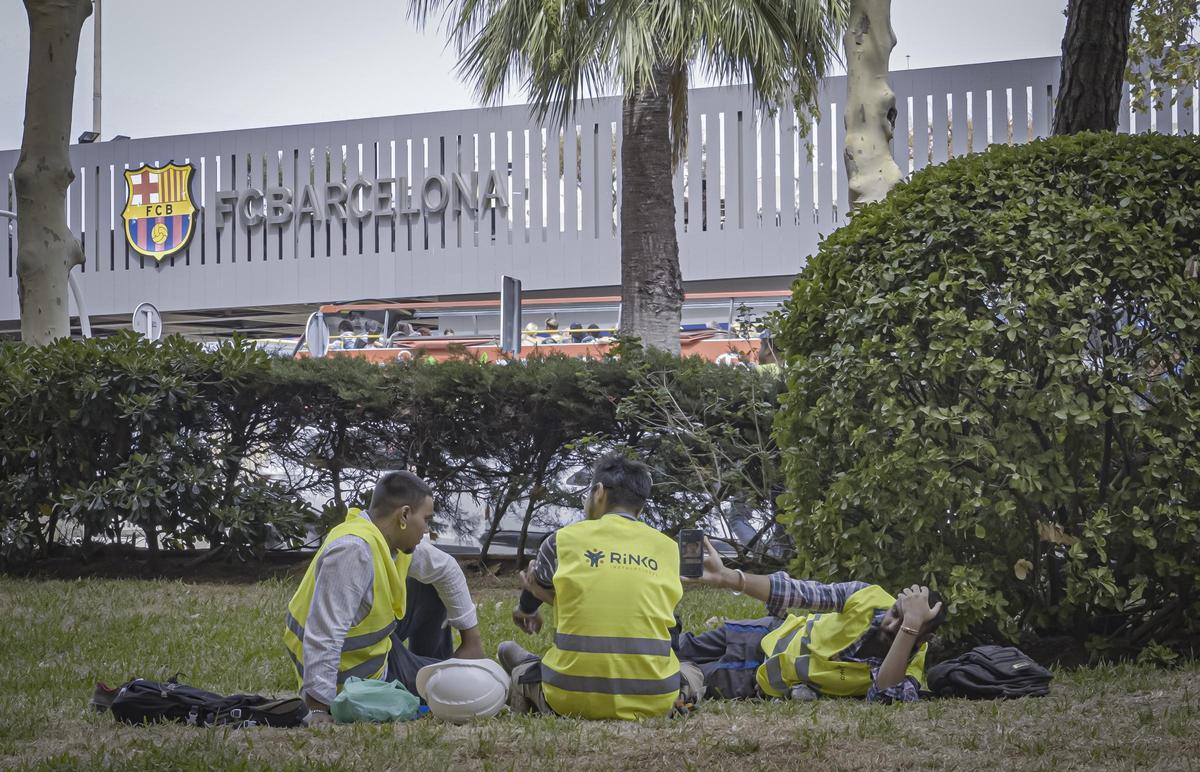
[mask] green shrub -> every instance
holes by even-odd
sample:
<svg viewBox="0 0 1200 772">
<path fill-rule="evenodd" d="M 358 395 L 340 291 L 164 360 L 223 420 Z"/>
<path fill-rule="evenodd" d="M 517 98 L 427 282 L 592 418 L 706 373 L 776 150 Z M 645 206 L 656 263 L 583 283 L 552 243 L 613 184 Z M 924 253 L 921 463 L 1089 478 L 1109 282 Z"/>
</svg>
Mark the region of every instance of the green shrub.
<svg viewBox="0 0 1200 772">
<path fill-rule="evenodd" d="M 437 499 L 437 526 L 463 532 L 478 526 L 474 516 L 485 509 L 484 551 L 506 515 L 517 516 L 524 549 L 528 532 L 552 525 L 545 515 L 552 505 L 578 506 L 578 490 L 562 480 L 616 445 L 626 446 L 656 466 L 655 523 L 670 531 L 716 511 L 727 497 L 768 512 L 778 470 L 769 430 L 776 381 L 701 361 L 649 357 L 631 349 L 601 362 L 560 357 L 534 358 L 521 365 L 485 365 L 467 356 L 436 365 L 421 361 L 377 366 L 357 357 L 273 361 L 242 340 L 208 351 L 174 336 L 154 345 L 129 334 L 84 342 L 62 341 L 41 349 L 13 345 L 0 347 L 0 566 L 52 553 L 62 543 L 96 544 L 138 537 L 153 549 L 184 549 L 204 544 L 244 557 L 259 555 L 270 546 L 301 544 L 310 529 L 320 534 L 344 517 L 348 506 L 365 506 L 380 471 L 408 467 L 432 482 Z M 650 396 L 667 394 L 673 402 L 669 416 L 661 413 Z M 705 469 L 714 454 L 724 456 L 719 470 Z"/>
<path fill-rule="evenodd" d="M 792 368 L 777 425 L 788 489 L 784 508 L 800 550 L 796 571 L 819 576 L 875 580 L 893 586 L 928 580 L 952 598 L 952 632 L 976 628 L 1014 636 L 1026 629 L 1088 635 L 1101 647 L 1139 647 L 1152 640 L 1178 644 L 1200 630 L 1200 460 L 1196 456 L 1200 411 L 1196 355 L 1200 350 L 1200 283 L 1193 276 L 1200 231 L 1200 139 L 1086 134 L 991 150 L 922 171 L 827 239 L 796 282 L 780 338 Z"/>
</svg>

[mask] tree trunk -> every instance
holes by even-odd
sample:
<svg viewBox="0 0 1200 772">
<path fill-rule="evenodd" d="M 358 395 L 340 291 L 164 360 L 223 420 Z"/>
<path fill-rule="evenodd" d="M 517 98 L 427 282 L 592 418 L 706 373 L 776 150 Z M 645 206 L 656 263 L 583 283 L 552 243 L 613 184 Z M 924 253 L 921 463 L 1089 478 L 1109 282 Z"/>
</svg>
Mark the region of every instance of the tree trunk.
<svg viewBox="0 0 1200 772">
<path fill-rule="evenodd" d="M 82 248 L 67 226 L 65 202 L 67 189 L 74 179 L 69 153 L 75 68 L 83 20 L 90 16 L 92 5 L 88 0 L 24 0 L 30 26 L 30 49 L 23 138 L 20 158 L 14 174 L 17 195 L 19 240 L 17 260 L 18 292 L 23 342 L 39 346 L 70 334 L 68 298 L 68 275 L 73 266 L 83 264 Z"/>
<path fill-rule="evenodd" d="M 1069 0 L 1066 30 L 1063 40 L 1060 83 L 1053 130 L 1055 135 L 1071 134 L 1085 131 L 1115 131 L 1117 127 L 1128 51 L 1133 0 Z"/>
<path fill-rule="evenodd" d="M 848 196 L 851 209 L 883 199 L 903 176 L 893 158 L 892 145 L 897 114 L 895 95 L 888 82 L 890 54 L 896 42 L 890 19 L 891 0 L 852 0 L 849 23 L 844 39 L 847 68 L 848 93 L 845 114 L 846 137 L 844 155 L 848 184 Z"/>
<path fill-rule="evenodd" d="M 638 87 L 625 97 L 622 109 L 621 264 L 622 302 L 620 334 L 639 337 L 645 347 L 663 350 L 678 355 L 680 351 L 679 335 L 683 294 L 675 220 L 669 89 L 671 74 L 667 68 L 655 68 L 653 90 L 647 86 Z"/>
</svg>

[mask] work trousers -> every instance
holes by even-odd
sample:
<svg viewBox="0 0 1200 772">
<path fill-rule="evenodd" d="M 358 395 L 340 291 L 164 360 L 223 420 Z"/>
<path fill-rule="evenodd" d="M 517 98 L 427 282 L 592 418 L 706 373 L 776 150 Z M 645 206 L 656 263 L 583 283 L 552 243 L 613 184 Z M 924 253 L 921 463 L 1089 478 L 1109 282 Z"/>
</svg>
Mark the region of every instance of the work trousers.
<svg viewBox="0 0 1200 772">
<path fill-rule="evenodd" d="M 757 669 L 763 662 L 762 639 L 785 621 L 775 616 L 750 620 L 730 621 L 712 630 L 697 634 L 684 632 L 675 643 L 676 654 L 682 663 L 686 662 L 698 667 L 703 674 L 705 697 L 709 699 L 746 699 L 760 696 L 755 676 Z"/>
<path fill-rule="evenodd" d="M 417 694 L 416 675 L 422 667 L 449 659 L 453 656 L 453 642 L 451 630 L 447 624 L 447 609 L 433 586 L 408 577 L 406 588 L 406 609 L 404 618 L 400 620 L 391 635 L 392 645 L 388 655 L 385 681 L 399 680 L 413 695 Z"/>
</svg>

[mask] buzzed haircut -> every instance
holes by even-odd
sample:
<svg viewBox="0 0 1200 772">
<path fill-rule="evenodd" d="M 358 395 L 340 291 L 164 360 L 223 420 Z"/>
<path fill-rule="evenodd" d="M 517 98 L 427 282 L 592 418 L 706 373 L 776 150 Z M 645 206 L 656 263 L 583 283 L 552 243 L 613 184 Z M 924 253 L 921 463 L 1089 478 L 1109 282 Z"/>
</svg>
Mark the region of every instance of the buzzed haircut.
<svg viewBox="0 0 1200 772">
<path fill-rule="evenodd" d="M 433 494 L 429 485 L 417 475 L 407 471 L 392 471 L 384 474 L 378 481 L 373 492 L 370 505 L 371 514 L 386 517 L 406 505 L 414 508 Z"/>
<path fill-rule="evenodd" d="M 922 630 L 923 633 L 932 633 L 940 627 L 947 617 L 948 613 L 948 604 L 940 593 L 931 589 L 929 592 L 929 605 L 931 609 L 939 603 L 943 604 L 935 617 L 926 622 Z"/>
<path fill-rule="evenodd" d="M 631 460 L 619 454 L 614 453 L 603 457 L 594 465 L 592 475 L 592 484 L 602 484 L 606 490 L 609 504 L 636 512 L 642 509 L 651 496 L 652 479 L 649 469 L 644 463 Z"/>
</svg>

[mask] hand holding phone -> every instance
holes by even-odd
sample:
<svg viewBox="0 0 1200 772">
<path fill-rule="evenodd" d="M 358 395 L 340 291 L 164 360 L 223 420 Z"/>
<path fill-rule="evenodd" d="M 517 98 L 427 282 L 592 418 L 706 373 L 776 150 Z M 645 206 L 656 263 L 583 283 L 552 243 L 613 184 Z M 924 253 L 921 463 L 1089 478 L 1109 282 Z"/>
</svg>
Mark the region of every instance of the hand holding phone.
<svg viewBox="0 0 1200 772">
<path fill-rule="evenodd" d="M 703 576 L 704 547 L 703 543 L 704 535 L 702 530 L 693 528 L 680 529 L 678 536 L 680 548 L 680 577 L 697 579 Z"/>
</svg>

